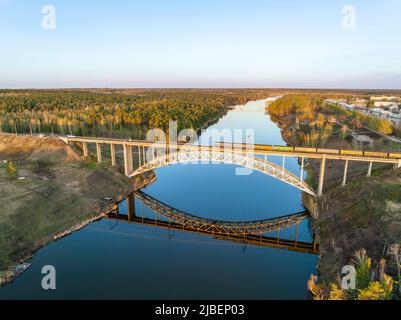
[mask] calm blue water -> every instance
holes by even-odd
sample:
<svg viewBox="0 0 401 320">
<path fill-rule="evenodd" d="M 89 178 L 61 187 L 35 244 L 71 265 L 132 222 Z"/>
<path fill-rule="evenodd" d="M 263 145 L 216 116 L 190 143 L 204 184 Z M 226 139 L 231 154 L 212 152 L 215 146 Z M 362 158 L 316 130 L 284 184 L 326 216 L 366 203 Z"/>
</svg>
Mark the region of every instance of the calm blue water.
<svg viewBox="0 0 401 320">
<path fill-rule="evenodd" d="M 311 273 L 316 273 L 317 256 L 217 240 L 207 236 L 165 230 L 140 225 L 104 220 L 92 224 L 70 236 L 49 245 L 37 252 L 31 261 L 32 267 L 11 284 L 0 289 L 0 299 L 28 298 L 67 299 L 71 298 L 110 299 L 307 299 L 306 282 Z M 186 164 L 161 168 L 156 171 L 157 181 L 143 190 L 161 201 L 184 211 L 203 217 L 224 220 L 257 220 L 302 211 L 301 192 L 294 188 L 257 171 L 247 176 L 237 176 L 234 165 L 196 165 Z M 279 130 L 263 111 L 264 101 L 250 103 L 229 113 L 210 129 L 255 129 L 255 143 L 284 144 Z M 42 265 L 55 265 L 57 272 L 57 290 L 49 292 L 41 289 Z M 307 220 L 299 226 L 299 240 L 308 241 L 312 239 Z M 286 159 L 286 166 L 290 171 L 299 174 L 297 159 Z M 280 238 L 294 239 L 295 228 L 281 231 Z M 150 213 L 137 200 L 137 210 L 142 214 Z M 282 165 L 282 159 L 273 157 L 268 159 Z M 121 212 L 125 211 L 125 204 L 121 204 Z"/>
</svg>

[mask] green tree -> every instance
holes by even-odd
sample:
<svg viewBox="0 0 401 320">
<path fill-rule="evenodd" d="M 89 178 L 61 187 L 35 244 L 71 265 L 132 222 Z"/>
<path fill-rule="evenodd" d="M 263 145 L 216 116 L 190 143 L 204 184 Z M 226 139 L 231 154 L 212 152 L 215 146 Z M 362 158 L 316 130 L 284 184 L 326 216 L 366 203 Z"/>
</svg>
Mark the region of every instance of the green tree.
<svg viewBox="0 0 401 320">
<path fill-rule="evenodd" d="M 8 161 L 6 165 L 6 172 L 9 177 L 15 179 L 18 177 L 18 170 L 16 166 L 12 161 Z"/>
</svg>

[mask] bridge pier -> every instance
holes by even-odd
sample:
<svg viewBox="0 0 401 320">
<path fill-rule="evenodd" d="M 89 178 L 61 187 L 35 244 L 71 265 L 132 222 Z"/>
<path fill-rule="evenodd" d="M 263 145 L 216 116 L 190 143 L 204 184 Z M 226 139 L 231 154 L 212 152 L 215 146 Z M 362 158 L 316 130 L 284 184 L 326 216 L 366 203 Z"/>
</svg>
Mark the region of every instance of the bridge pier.
<svg viewBox="0 0 401 320">
<path fill-rule="evenodd" d="M 347 159 L 345 162 L 344 173 L 342 185 L 344 187 L 346 186 L 347 178 L 348 168 L 349 162 Z"/>
<path fill-rule="evenodd" d="M 372 172 L 373 162 L 370 162 L 369 165 L 368 170 L 367 177 L 371 177 Z"/>
<path fill-rule="evenodd" d="M 133 172 L 133 167 L 132 150 L 132 146 L 124 144 L 124 163 L 125 175 L 128 176 Z"/>
<path fill-rule="evenodd" d="M 138 146 L 138 152 L 139 166 L 140 168 L 142 165 L 141 152 L 141 148 L 142 147 Z"/>
<path fill-rule="evenodd" d="M 100 143 L 96 143 L 97 157 L 98 164 L 99 163 L 103 162 L 102 161 L 102 154 L 101 145 Z"/>
<path fill-rule="evenodd" d="M 306 158 L 302 157 L 301 162 L 301 167 L 300 180 L 302 184 L 304 181 L 303 182 L 304 178 L 304 165 L 305 159 Z"/>
<path fill-rule="evenodd" d="M 112 166 L 116 166 L 116 157 L 115 146 L 114 144 L 110 144 L 111 160 Z"/>
<path fill-rule="evenodd" d="M 143 162 L 144 166 L 146 163 L 146 149 L 147 148 L 143 147 L 143 153 L 142 151 L 143 160 L 142 158 Z"/>
<path fill-rule="evenodd" d="M 315 232 L 313 235 L 313 251 L 316 251 L 317 249 L 317 238 Z"/>
<path fill-rule="evenodd" d="M 319 182 L 318 189 L 318 195 L 320 198 L 323 194 L 324 181 L 325 173 L 326 160 L 326 156 L 324 155 L 321 161 L 320 172 Z"/>
<path fill-rule="evenodd" d="M 136 211 L 135 200 L 135 196 L 131 194 L 131 195 L 128 196 L 127 200 L 128 222 L 129 222 L 134 218 L 136 217 Z"/>
<path fill-rule="evenodd" d="M 83 142 L 82 145 L 83 154 L 86 159 L 89 155 L 88 148 L 88 144 L 85 142 Z"/>
</svg>

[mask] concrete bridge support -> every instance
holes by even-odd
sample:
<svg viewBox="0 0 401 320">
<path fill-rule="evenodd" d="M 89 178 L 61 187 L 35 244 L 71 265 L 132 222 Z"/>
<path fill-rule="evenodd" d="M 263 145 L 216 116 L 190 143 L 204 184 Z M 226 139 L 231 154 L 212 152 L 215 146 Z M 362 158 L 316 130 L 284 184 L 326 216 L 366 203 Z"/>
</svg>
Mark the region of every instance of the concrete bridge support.
<svg viewBox="0 0 401 320">
<path fill-rule="evenodd" d="M 140 168 L 142 165 L 142 157 L 141 148 L 142 147 L 138 146 L 138 152 L 139 166 Z"/>
<path fill-rule="evenodd" d="M 88 144 L 85 142 L 84 141 L 82 145 L 83 153 L 83 154 L 86 159 L 89 155 L 88 148 Z"/>
<path fill-rule="evenodd" d="M 132 150 L 132 146 L 128 145 L 124 145 L 124 163 L 125 175 L 129 176 L 133 171 L 133 165 Z"/>
<path fill-rule="evenodd" d="M 102 154 L 101 145 L 100 143 L 96 143 L 97 157 L 98 164 L 99 163 L 103 162 L 102 161 Z"/>
<path fill-rule="evenodd" d="M 342 186 L 345 187 L 346 185 L 347 180 L 347 176 L 348 170 L 349 162 L 347 159 L 345 162 L 344 173 L 343 177 Z"/>
<path fill-rule="evenodd" d="M 302 157 L 301 162 L 301 167 L 300 180 L 302 184 L 304 181 L 304 171 L 305 159 L 306 158 Z"/>
<path fill-rule="evenodd" d="M 373 165 L 373 162 L 370 162 L 369 165 L 368 170 L 367 177 L 371 177 Z"/>
<path fill-rule="evenodd" d="M 142 152 L 143 156 L 143 163 L 146 164 L 146 155 L 147 151 L 145 147 L 143 147 L 143 154 Z"/>
<path fill-rule="evenodd" d="M 134 218 L 136 217 L 136 211 L 135 200 L 135 196 L 131 194 L 127 199 L 127 204 L 128 220 L 129 222 Z"/>
<path fill-rule="evenodd" d="M 116 166 L 116 157 L 115 146 L 114 144 L 110 144 L 111 160 L 112 166 Z"/>
<path fill-rule="evenodd" d="M 320 172 L 320 173 L 318 189 L 318 195 L 320 198 L 323 194 L 324 180 L 325 176 L 326 158 L 324 155 L 321 161 Z"/>
</svg>

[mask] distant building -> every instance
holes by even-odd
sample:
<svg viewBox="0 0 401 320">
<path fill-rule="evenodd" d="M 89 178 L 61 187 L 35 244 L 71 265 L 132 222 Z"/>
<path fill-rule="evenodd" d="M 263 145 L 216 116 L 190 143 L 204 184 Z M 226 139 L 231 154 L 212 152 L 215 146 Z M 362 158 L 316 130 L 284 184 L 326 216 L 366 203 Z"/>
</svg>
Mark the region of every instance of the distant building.
<svg viewBox="0 0 401 320">
<path fill-rule="evenodd" d="M 390 100 L 395 101 L 399 101 L 400 99 L 399 97 L 395 96 L 372 96 L 370 99 L 374 101 L 388 101 Z"/>
<path fill-rule="evenodd" d="M 362 144 L 368 144 L 373 145 L 374 141 L 373 139 L 366 135 L 355 135 L 354 138 L 356 141 Z"/>
<path fill-rule="evenodd" d="M 391 112 L 395 114 L 397 114 L 401 111 L 400 110 L 399 106 L 395 105 L 394 105 L 390 107 L 389 110 Z"/>
<path fill-rule="evenodd" d="M 385 107 L 391 107 L 397 104 L 392 101 L 376 101 L 375 100 L 374 105 L 376 108 Z"/>
<path fill-rule="evenodd" d="M 355 99 L 355 101 L 351 104 L 355 107 L 360 108 L 366 108 L 368 104 L 368 100 L 366 99 Z"/>
</svg>

